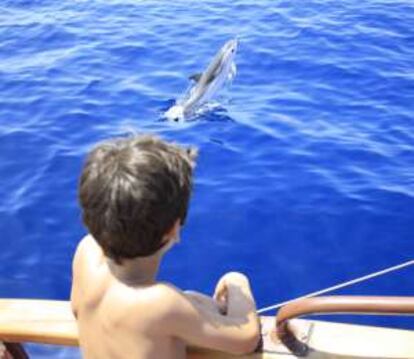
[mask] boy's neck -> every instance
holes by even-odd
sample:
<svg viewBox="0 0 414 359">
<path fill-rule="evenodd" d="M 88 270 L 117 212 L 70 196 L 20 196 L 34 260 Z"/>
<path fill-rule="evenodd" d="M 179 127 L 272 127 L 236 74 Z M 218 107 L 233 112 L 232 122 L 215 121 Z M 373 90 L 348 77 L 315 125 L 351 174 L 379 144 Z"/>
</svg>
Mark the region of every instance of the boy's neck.
<svg viewBox="0 0 414 359">
<path fill-rule="evenodd" d="M 112 274 L 120 281 L 130 286 L 150 285 L 155 283 L 161 257 L 160 253 L 156 252 L 154 255 L 146 257 L 139 257 L 132 259 L 123 259 L 121 264 L 118 264 L 111 260 L 107 259 L 108 266 Z"/>
</svg>

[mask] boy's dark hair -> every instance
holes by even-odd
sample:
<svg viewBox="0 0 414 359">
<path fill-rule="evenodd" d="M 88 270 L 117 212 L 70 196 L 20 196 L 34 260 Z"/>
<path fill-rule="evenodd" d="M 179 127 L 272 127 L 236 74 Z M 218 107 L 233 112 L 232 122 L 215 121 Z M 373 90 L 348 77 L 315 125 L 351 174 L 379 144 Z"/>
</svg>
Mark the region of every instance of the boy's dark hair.
<svg viewBox="0 0 414 359">
<path fill-rule="evenodd" d="M 146 135 L 108 141 L 100 144 L 89 154 L 81 175 L 79 186 L 79 198 L 83 213 L 83 220 L 92 235 L 102 248 L 106 256 L 118 263 L 125 259 L 152 255 L 163 246 L 162 237 L 171 229 L 177 220 L 185 222 L 192 185 L 192 173 L 197 150 L 182 148 L 174 144 L 167 143 L 153 136 Z"/>
</svg>

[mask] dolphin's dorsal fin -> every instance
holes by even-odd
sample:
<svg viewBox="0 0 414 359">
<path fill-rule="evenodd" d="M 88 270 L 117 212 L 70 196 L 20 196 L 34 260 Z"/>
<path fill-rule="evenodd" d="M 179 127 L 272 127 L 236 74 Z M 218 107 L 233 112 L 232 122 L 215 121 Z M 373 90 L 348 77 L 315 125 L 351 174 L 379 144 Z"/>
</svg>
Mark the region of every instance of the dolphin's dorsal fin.
<svg viewBox="0 0 414 359">
<path fill-rule="evenodd" d="M 199 81 L 202 75 L 202 73 L 196 73 L 192 75 L 189 78 L 189 79 L 194 81 L 197 82 Z"/>
</svg>

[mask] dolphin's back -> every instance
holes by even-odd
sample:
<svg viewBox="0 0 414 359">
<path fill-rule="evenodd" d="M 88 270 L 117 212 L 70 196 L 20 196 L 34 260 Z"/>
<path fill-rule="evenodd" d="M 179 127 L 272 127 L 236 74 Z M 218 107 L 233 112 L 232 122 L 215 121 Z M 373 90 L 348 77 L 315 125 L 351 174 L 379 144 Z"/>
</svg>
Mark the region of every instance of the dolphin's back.
<svg viewBox="0 0 414 359">
<path fill-rule="evenodd" d="M 216 54 L 214 58 L 210 63 L 200 79 L 200 81 L 204 84 L 208 84 L 212 82 L 218 74 L 222 64 L 222 59 L 223 53 L 222 55 L 223 50 L 221 50 Z"/>
<path fill-rule="evenodd" d="M 191 89 L 189 94 L 188 99 L 184 104 L 184 112 L 190 112 L 197 103 L 202 104 L 206 102 L 214 91 L 211 87 L 214 81 L 220 73 L 222 66 L 223 51 L 222 49 L 217 53 L 193 88 Z M 214 89 L 218 87 L 215 85 Z"/>
<path fill-rule="evenodd" d="M 179 112 L 181 119 L 194 113 L 197 107 L 202 105 L 209 101 L 222 86 L 230 76 L 234 65 L 233 60 L 237 47 L 237 40 L 230 40 L 219 50 L 212 60 L 193 86 L 188 90 L 185 93 L 181 100 L 178 100 L 175 106 L 166 112 L 172 116 Z"/>
</svg>

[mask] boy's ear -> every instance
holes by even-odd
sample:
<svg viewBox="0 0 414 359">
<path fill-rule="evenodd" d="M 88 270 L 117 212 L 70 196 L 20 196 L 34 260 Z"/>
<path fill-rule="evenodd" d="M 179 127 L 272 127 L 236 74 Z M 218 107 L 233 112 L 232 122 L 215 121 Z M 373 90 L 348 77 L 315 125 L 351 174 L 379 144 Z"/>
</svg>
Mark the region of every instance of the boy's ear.
<svg viewBox="0 0 414 359">
<path fill-rule="evenodd" d="M 181 225 L 181 222 L 178 218 L 174 223 L 170 230 L 165 234 L 165 237 L 167 241 L 177 239 L 175 238 L 179 238 L 179 233 Z"/>
<path fill-rule="evenodd" d="M 164 236 L 161 245 L 160 252 L 163 253 L 167 252 L 174 244 L 179 242 L 180 240 L 179 234 L 181 221 L 177 219 L 171 228 Z"/>
</svg>

